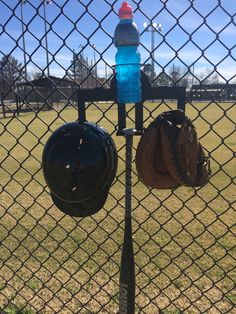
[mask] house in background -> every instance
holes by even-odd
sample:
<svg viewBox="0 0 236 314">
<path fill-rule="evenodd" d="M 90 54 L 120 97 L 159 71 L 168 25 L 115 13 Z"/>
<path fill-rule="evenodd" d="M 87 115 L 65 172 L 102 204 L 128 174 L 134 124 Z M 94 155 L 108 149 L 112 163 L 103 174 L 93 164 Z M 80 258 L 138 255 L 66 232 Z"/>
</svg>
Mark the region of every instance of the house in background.
<svg viewBox="0 0 236 314">
<path fill-rule="evenodd" d="M 236 99 L 236 84 L 224 84 L 221 83 L 217 84 L 208 84 L 204 85 L 204 84 L 193 85 L 188 93 L 189 100 L 192 101 L 235 101 Z"/>
<path fill-rule="evenodd" d="M 47 77 L 43 77 L 30 81 L 23 83 L 18 84 L 17 93 L 18 101 L 21 102 L 27 99 L 27 103 L 33 104 L 34 103 L 46 103 L 44 102 L 57 103 L 62 102 L 66 100 L 77 101 L 77 94 L 79 89 L 88 88 L 102 87 L 106 88 L 109 84 L 108 80 L 104 78 L 97 78 L 90 76 L 84 79 L 77 79 L 75 80 L 69 77 L 63 77 L 63 78 L 52 76 Z"/>
</svg>

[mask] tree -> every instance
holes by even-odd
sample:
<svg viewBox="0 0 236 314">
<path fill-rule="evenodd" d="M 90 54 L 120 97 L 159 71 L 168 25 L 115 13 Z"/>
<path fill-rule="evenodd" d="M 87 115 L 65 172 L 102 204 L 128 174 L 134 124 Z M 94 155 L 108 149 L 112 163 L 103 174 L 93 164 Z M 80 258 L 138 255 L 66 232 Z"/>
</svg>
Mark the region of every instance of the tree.
<svg viewBox="0 0 236 314">
<path fill-rule="evenodd" d="M 170 77 L 164 72 L 160 72 L 157 76 L 154 82 L 155 84 L 153 85 L 160 86 L 170 86 L 171 80 L 170 82 Z"/>
<path fill-rule="evenodd" d="M 150 79 L 152 72 L 152 65 L 148 63 L 146 64 L 144 64 L 142 68 L 142 70 Z"/>
<path fill-rule="evenodd" d="M 199 75 L 199 79 L 203 84 L 207 85 L 212 84 L 218 84 L 220 80 L 220 77 L 218 73 L 214 71 L 210 70 L 212 69 L 208 69 L 204 72 L 206 73 L 202 73 Z"/>
<path fill-rule="evenodd" d="M 176 66 L 173 64 L 172 68 L 168 75 L 170 80 L 170 86 L 181 86 L 188 87 L 189 85 L 189 73 L 181 69 L 181 67 L 177 66 Z"/>
<path fill-rule="evenodd" d="M 91 70 L 90 66 L 87 59 L 85 59 L 83 55 L 81 53 L 79 54 L 73 53 L 73 60 L 71 61 L 71 65 L 69 69 L 71 75 L 75 80 L 78 79 L 83 79 L 87 78 L 90 74 L 94 75 L 94 70 Z"/>
<path fill-rule="evenodd" d="M 8 82 L 11 83 L 15 82 L 18 78 L 18 80 L 22 80 L 24 76 L 25 72 L 22 65 L 17 59 L 10 55 L 4 55 L 0 61 L 0 69 L 2 77 Z"/>
<path fill-rule="evenodd" d="M 169 73 L 170 82 L 170 86 L 179 86 L 180 81 L 181 77 L 182 76 L 180 67 L 176 66 L 173 64 L 171 71 Z"/>
<path fill-rule="evenodd" d="M 36 69 L 35 70 L 31 72 L 31 76 L 33 80 L 39 79 L 45 76 L 43 72 L 44 71 L 38 71 L 40 70 Z"/>
<path fill-rule="evenodd" d="M 0 77 L 1 75 L 0 86 L 1 92 L 5 94 L 9 94 L 10 91 L 14 89 L 15 85 L 20 82 L 23 81 L 25 74 L 25 70 L 23 69 L 23 65 L 17 59 L 10 55 L 4 55 L 0 61 Z"/>
</svg>

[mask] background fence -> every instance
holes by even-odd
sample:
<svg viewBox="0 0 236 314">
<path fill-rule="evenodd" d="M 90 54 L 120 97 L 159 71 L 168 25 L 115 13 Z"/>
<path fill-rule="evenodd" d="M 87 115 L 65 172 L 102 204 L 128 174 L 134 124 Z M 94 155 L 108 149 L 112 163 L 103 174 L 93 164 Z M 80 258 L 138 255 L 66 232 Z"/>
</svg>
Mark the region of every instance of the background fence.
<svg viewBox="0 0 236 314">
<path fill-rule="evenodd" d="M 116 313 L 118 309 L 119 268 L 124 226 L 124 177 L 124 137 L 116 137 L 117 121 L 116 103 L 86 103 L 87 120 L 101 125 L 111 133 L 116 144 L 119 156 L 119 164 L 117 175 L 104 208 L 94 216 L 82 219 L 74 218 L 64 215 L 53 205 L 41 171 L 41 158 L 44 144 L 55 129 L 66 122 L 76 120 L 78 116 L 75 94 L 77 88 L 102 86 L 107 87 L 113 74 L 115 48 L 112 43 L 114 29 L 118 22 L 117 13 L 122 1 L 94 0 L 14 1 L 0 0 L 0 90 L 1 94 L 0 129 L 0 307 L 3 313 Z M 196 126 L 201 142 L 210 156 L 212 173 L 210 183 L 204 187 L 195 189 L 184 187 L 173 190 L 149 190 L 138 179 L 135 168 L 133 175 L 133 233 L 136 267 L 136 299 L 137 313 L 236 313 L 235 269 L 236 175 L 236 141 L 235 128 L 236 116 L 235 89 L 236 47 L 235 43 L 236 21 L 235 9 L 231 1 L 207 1 L 199 0 L 167 1 L 140 0 L 130 2 L 135 11 L 135 20 L 141 32 L 141 44 L 139 50 L 142 56 L 143 70 L 150 78 L 152 85 L 187 86 L 186 112 Z M 177 108 L 174 101 L 158 100 L 144 103 L 144 126 L 148 125 L 162 111 Z M 131 104 L 127 109 L 128 125 L 133 126 L 134 108 Z M 134 138 L 134 151 L 140 138 Z M 156 23 L 163 23 L 162 30 L 158 29 Z"/>
</svg>

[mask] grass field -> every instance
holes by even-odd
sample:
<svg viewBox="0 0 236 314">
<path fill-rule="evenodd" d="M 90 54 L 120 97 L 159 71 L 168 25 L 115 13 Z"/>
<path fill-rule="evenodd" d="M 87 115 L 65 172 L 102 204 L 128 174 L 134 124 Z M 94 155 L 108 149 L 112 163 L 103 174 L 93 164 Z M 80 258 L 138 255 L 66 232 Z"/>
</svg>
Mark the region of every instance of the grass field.
<svg viewBox="0 0 236 314">
<path fill-rule="evenodd" d="M 26 113 L 14 118 L 0 119 L 0 190 L 0 307 L 14 311 L 15 305 L 25 309 L 25 313 L 116 313 L 118 309 L 119 269 L 124 223 L 124 168 L 125 142 L 123 137 L 116 136 L 117 115 L 116 104 L 99 104 L 99 109 L 92 103 L 87 109 L 87 119 L 92 122 L 97 122 L 111 133 L 116 144 L 119 155 L 119 165 L 116 178 L 104 208 L 94 216 L 82 219 L 75 219 L 64 215 L 53 205 L 41 172 L 41 156 L 44 145 L 51 133 L 65 122 L 77 120 L 77 111 L 73 108 L 63 108 L 46 112 Z M 235 239 L 236 227 L 236 136 L 235 132 L 236 116 L 236 106 L 232 104 L 216 104 L 196 103 L 192 105 L 187 104 L 186 113 L 193 121 L 197 129 L 201 142 L 210 155 L 212 176 L 209 184 L 202 188 L 195 189 L 184 187 L 173 190 L 150 190 L 140 183 L 133 166 L 133 232 L 136 267 L 136 293 L 137 313 L 163 314 L 192 313 L 235 313 L 236 295 L 235 287 L 236 275 L 235 267 L 236 261 Z M 145 126 L 162 111 L 176 107 L 171 103 L 167 104 L 147 103 L 144 109 Z M 127 126 L 133 126 L 134 110 L 130 106 Z M 138 135 L 134 140 L 134 159 L 136 146 L 139 140 Z"/>
</svg>

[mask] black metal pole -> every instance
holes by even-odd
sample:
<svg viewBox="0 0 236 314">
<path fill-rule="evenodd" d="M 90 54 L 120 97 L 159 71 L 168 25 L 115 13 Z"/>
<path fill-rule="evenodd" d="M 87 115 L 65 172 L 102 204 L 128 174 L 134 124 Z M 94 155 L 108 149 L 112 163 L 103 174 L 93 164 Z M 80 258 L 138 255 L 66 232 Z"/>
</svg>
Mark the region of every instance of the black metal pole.
<svg viewBox="0 0 236 314">
<path fill-rule="evenodd" d="M 26 3 L 26 1 L 24 0 L 22 0 L 20 5 L 21 11 L 21 17 L 22 35 L 23 52 L 24 58 L 24 66 L 25 74 L 24 72 L 25 80 L 26 82 L 28 78 L 27 65 L 26 48 L 25 37 L 25 31 L 24 20 L 23 7 Z M 26 98 L 27 90 L 25 85 L 24 84 L 23 91 L 23 103 L 28 102 L 28 100 Z M 17 111 L 18 113 L 18 110 Z"/>
<path fill-rule="evenodd" d="M 22 37 L 23 51 L 24 59 L 25 75 L 26 80 L 28 76 L 27 69 L 27 63 L 26 52 L 25 35 L 24 17 L 23 10 L 23 6 L 24 6 L 26 2 L 25 1 L 21 1 L 20 7 L 21 9 L 21 19 L 22 33 Z"/>
<path fill-rule="evenodd" d="M 1 102 L 2 110 L 3 118 L 5 118 L 6 117 L 6 113 L 4 99 L 4 94 L 2 91 L 1 96 Z"/>
<path fill-rule="evenodd" d="M 48 78 L 50 76 L 49 61 L 49 57 L 48 44 L 47 31 L 46 10 L 46 5 L 45 0 L 43 0 L 43 6 L 44 22 L 45 38 L 46 57 L 47 67 L 47 74 Z M 50 4 L 50 2 L 47 2 L 47 4 Z"/>
</svg>

